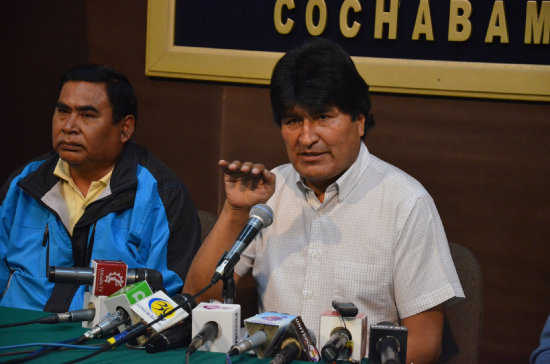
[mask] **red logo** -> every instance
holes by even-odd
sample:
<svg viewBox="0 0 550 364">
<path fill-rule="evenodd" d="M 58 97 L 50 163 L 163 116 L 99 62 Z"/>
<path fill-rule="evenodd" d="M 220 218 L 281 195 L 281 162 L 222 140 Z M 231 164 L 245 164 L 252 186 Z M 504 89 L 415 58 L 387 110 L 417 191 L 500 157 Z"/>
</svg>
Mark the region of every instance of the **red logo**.
<svg viewBox="0 0 550 364">
<path fill-rule="evenodd" d="M 93 291 L 95 296 L 108 296 L 116 292 L 126 285 L 127 266 L 124 262 L 116 261 L 94 260 L 92 265 L 95 274 Z"/>
</svg>

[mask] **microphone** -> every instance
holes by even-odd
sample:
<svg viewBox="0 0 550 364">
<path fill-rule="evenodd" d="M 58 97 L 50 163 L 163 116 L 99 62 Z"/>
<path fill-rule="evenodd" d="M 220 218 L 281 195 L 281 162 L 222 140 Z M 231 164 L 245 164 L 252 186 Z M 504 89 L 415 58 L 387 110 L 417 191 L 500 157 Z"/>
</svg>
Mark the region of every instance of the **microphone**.
<svg viewBox="0 0 550 364">
<path fill-rule="evenodd" d="M 228 356 L 238 355 L 261 346 L 267 343 L 268 336 L 265 331 L 259 330 L 253 334 L 243 339 L 237 343 L 231 346 L 230 350 L 228 352 Z"/>
<path fill-rule="evenodd" d="M 202 302 L 193 309 L 192 314 L 192 335 L 194 338 L 198 335 L 204 339 L 197 338 L 190 343 L 196 346 L 193 351 L 199 349 L 203 351 L 207 351 L 223 353 L 227 353 L 233 344 L 238 341 L 240 333 L 241 311 L 240 305 L 236 304 L 214 303 Z M 201 330 L 208 328 L 207 333 L 211 333 L 214 329 L 214 322 L 218 326 L 218 332 L 208 341 L 208 337 L 204 337 L 204 333 L 199 334 Z M 209 322 L 213 322 L 208 325 Z"/>
<path fill-rule="evenodd" d="M 128 269 L 126 274 L 113 270 L 109 272 L 103 272 L 102 276 L 104 281 L 113 283 L 117 289 L 122 287 L 127 284 L 130 284 L 141 281 L 146 281 L 154 288 L 158 287 L 162 288 L 163 278 L 161 273 L 153 269 L 141 268 Z M 69 283 L 85 285 L 93 285 L 96 278 L 96 269 L 88 267 L 62 267 L 50 266 L 48 272 L 48 280 L 52 282 Z M 110 292 L 98 291 L 100 285 L 94 294 L 99 295 L 109 295 L 117 291 Z"/>
<path fill-rule="evenodd" d="M 287 364 L 294 360 L 298 360 L 312 362 L 318 362 L 320 359 L 319 354 L 315 346 L 315 337 L 311 331 L 306 328 L 300 316 L 297 316 L 290 324 L 285 334 L 281 336 L 276 347 L 281 349 L 275 354 L 269 364 Z"/>
<path fill-rule="evenodd" d="M 87 309 L 75 310 L 62 313 L 54 313 L 45 317 L 40 319 L 37 323 L 52 324 L 67 322 L 75 322 L 88 321 L 92 320 L 95 316 L 95 308 L 89 308 Z"/>
<path fill-rule="evenodd" d="M 190 315 L 186 310 L 193 303 L 184 295 L 176 295 L 175 299 L 170 298 L 164 291 L 158 291 L 153 294 L 131 305 L 131 310 L 136 314 L 138 319 L 146 322 L 148 327 L 150 326 L 152 330 L 148 330 L 144 335 L 138 337 L 138 343 L 144 346 L 153 334 L 162 332 L 186 319 Z M 184 303 L 181 306 L 174 300 L 179 300 Z"/>
<path fill-rule="evenodd" d="M 194 336 L 186 352 L 190 355 L 205 344 L 214 340 L 218 335 L 219 331 L 219 325 L 214 321 L 210 321 L 205 323 L 201 330 Z"/>
<path fill-rule="evenodd" d="M 232 272 L 234 267 L 239 260 L 242 253 L 259 232 L 262 228 L 270 226 L 273 221 L 273 211 L 268 205 L 262 204 L 258 204 L 253 206 L 249 214 L 249 220 L 240 233 L 232 248 L 222 257 L 216 269 L 213 277 L 211 281 L 214 283 L 223 278 L 226 278 Z"/>
<path fill-rule="evenodd" d="M 321 350 L 321 356 L 325 362 L 332 362 L 341 359 L 345 360 L 350 357 L 353 349 L 352 345 L 347 344 L 352 342 L 352 337 L 350 332 L 346 328 L 342 327 L 338 327 L 331 331 L 330 339 L 325 343 Z"/>
<path fill-rule="evenodd" d="M 333 301 L 332 304 L 336 311 L 326 311 L 321 315 L 320 326 L 320 334 L 319 343 L 321 347 L 321 355 L 324 361 L 329 362 L 340 360 L 346 360 L 350 359 L 359 362 L 366 356 L 367 338 L 367 318 L 365 314 L 358 314 L 358 310 L 353 303 Z"/>
<path fill-rule="evenodd" d="M 107 298 L 94 296 L 89 304 L 92 305 L 99 300 L 102 306 L 109 312 L 85 326 L 92 328 L 84 333 L 81 338 L 82 342 L 103 336 L 118 327 L 122 331 L 141 320 L 135 315 L 131 309 L 131 305 L 139 300 L 152 294 L 152 291 L 146 281 L 142 281 L 124 287 Z"/>
<path fill-rule="evenodd" d="M 276 348 L 277 341 L 286 331 L 290 324 L 297 316 L 287 314 L 272 312 L 263 312 L 244 320 L 244 324 L 247 330 L 249 337 L 242 342 L 235 345 L 230 349 L 234 352 L 239 350 L 239 354 L 251 349 L 254 349 L 258 358 L 262 359 L 269 356 Z M 262 337 L 265 333 L 266 339 L 264 343 Z M 250 343 L 250 349 L 247 349 L 247 348 Z"/>
<path fill-rule="evenodd" d="M 281 349 L 274 357 L 270 362 L 270 364 L 286 364 L 291 362 L 298 357 L 301 350 L 301 346 L 299 341 L 293 337 L 289 337 L 284 340 L 281 345 Z"/>
<path fill-rule="evenodd" d="M 182 300 L 176 295 L 175 299 L 182 303 L 182 305 L 177 304 L 162 291 L 158 291 L 151 295 L 142 299 L 131 305 L 132 317 L 136 317 L 136 321 L 132 320 L 132 326 L 130 326 L 123 331 L 107 340 L 106 344 L 110 347 L 116 347 L 131 340 L 136 340 L 139 345 L 145 345 L 152 333 L 162 331 L 173 326 L 189 316 L 185 310 L 188 305 L 193 303 L 187 294 L 182 294 Z M 137 284 L 146 284 L 146 282 L 141 282 Z M 184 307 L 183 311 L 178 309 Z"/>
<path fill-rule="evenodd" d="M 77 341 L 77 343 L 81 344 L 86 341 L 91 339 L 100 337 L 113 330 L 121 325 L 127 324 L 131 321 L 128 313 L 122 308 L 118 308 L 114 313 L 106 316 L 93 328 L 84 333 Z"/>
<path fill-rule="evenodd" d="M 375 325 L 371 325 L 369 344 L 369 363 L 374 364 L 406 364 L 406 356 L 408 329 L 402 326 L 398 326 L 390 322 L 381 322 Z"/>
<path fill-rule="evenodd" d="M 145 350 L 149 353 L 155 353 L 173 349 L 189 345 L 191 338 L 191 320 L 185 319 L 183 321 L 155 335 L 149 340 L 145 346 Z M 192 309 L 196 307 L 196 302 L 193 296 L 184 293 L 175 295 L 175 296 L 171 298 L 187 312 L 191 313 Z"/>
</svg>

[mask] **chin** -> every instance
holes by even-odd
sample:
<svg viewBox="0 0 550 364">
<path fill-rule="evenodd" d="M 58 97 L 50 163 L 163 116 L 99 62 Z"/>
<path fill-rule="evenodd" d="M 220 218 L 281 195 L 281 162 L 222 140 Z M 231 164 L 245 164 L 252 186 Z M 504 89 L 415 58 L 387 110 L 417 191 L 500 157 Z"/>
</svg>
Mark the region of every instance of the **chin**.
<svg viewBox="0 0 550 364">
<path fill-rule="evenodd" d="M 82 159 L 75 156 L 71 153 L 62 152 L 58 152 L 60 158 L 71 166 L 74 166 L 79 164 L 83 161 L 80 160 Z"/>
</svg>

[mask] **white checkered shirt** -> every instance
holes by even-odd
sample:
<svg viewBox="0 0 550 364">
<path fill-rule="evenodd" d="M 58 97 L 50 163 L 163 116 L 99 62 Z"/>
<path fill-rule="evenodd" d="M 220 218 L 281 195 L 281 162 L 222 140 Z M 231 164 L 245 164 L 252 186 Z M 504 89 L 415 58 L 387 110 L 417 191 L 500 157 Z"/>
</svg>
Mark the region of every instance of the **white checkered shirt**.
<svg viewBox="0 0 550 364">
<path fill-rule="evenodd" d="M 318 337 L 321 313 L 331 309 L 332 300 L 352 302 L 368 317 L 368 325 L 384 321 L 398 323 L 400 319 L 419 313 L 455 297 L 464 296 L 450 253 L 444 230 L 433 200 L 419 182 L 402 171 L 370 154 L 362 143 L 360 152 L 356 161 L 337 181 L 327 188 L 323 204 L 319 202 L 313 191 L 304 184 L 295 169 L 288 163 L 272 170 L 277 176 L 276 191 L 268 203 L 274 211 L 274 223 L 269 227 L 264 229 L 243 254 L 235 270 L 241 277 L 252 269 L 260 299 L 259 310 L 300 315 L 306 324 Z"/>
</svg>

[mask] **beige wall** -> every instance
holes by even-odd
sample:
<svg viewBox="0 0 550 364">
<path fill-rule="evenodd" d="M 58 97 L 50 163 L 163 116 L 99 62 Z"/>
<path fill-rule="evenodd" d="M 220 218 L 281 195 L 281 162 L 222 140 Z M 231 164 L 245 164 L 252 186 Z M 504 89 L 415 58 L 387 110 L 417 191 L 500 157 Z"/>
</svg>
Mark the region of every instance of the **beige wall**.
<svg viewBox="0 0 550 364">
<path fill-rule="evenodd" d="M 467 246 L 479 257 L 484 277 L 484 325 L 481 348 L 481 363 L 523 363 L 537 344 L 541 328 L 550 310 L 550 250 L 548 225 L 550 220 L 550 104 L 374 94 L 372 98 L 377 125 L 368 136 L 367 145 L 373 153 L 416 177 L 434 197 L 450 240 Z M 0 175 L 3 179 L 24 161 L 48 150 L 50 134 L 49 125 L 58 87 L 58 78 L 62 70 L 75 63 L 88 61 L 108 64 L 124 72 L 134 84 L 139 98 L 139 123 L 135 139 L 146 145 L 181 177 L 189 188 L 199 208 L 216 212 L 221 200 L 219 196 L 219 174 L 216 163 L 219 158 L 253 159 L 273 166 L 286 161 L 277 127 L 271 123 L 268 88 L 226 84 L 150 78 L 144 75 L 146 19 L 146 0 L 43 1 L 11 0 L 2 3 L 1 30 L 3 96 L 1 100 L 4 117 L 0 141 L 3 163 Z"/>
</svg>

